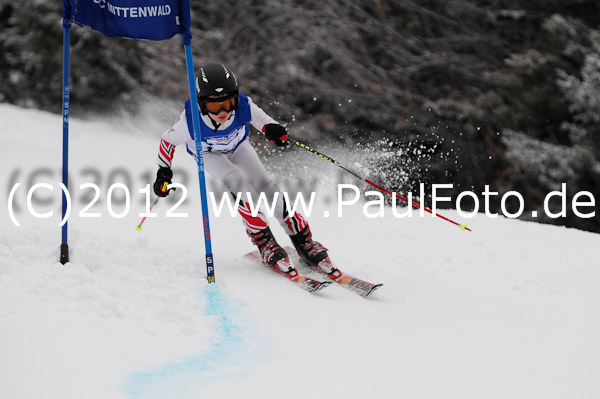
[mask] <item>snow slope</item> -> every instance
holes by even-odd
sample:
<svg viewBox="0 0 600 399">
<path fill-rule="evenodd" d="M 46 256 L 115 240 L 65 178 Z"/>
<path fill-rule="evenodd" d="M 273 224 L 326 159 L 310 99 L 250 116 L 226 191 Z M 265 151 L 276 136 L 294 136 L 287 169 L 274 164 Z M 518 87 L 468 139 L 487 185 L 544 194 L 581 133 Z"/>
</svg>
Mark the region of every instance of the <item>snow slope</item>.
<svg viewBox="0 0 600 399">
<path fill-rule="evenodd" d="M 152 135 L 110 121 L 88 122 L 71 119 L 71 190 L 75 198 L 73 215 L 69 221 L 70 264 L 58 264 L 61 125 L 60 116 L 0 104 L 0 138 L 6 161 L 0 189 L 0 399 L 240 398 L 373 397 L 440 398 L 600 398 L 600 272 L 597 265 L 600 236 L 576 230 L 481 216 L 468 221 L 472 234 L 432 217 L 395 219 L 387 209 L 386 218 L 365 218 L 361 204 L 344 209 L 344 217 L 336 217 L 335 202 L 322 200 L 309 220 L 316 238 L 327 246 L 333 259 L 346 271 L 385 286 L 366 300 L 336 285 L 311 296 L 265 268 L 242 258 L 252 248 L 238 217 L 211 215 L 217 285 L 206 285 L 200 208 L 193 160 L 179 147 L 175 160 L 180 175 L 190 179 L 185 218 L 165 218 L 166 204 L 157 205 L 158 218 L 147 220 L 142 233 L 133 230 L 144 207 L 138 191 L 153 177 L 159 135 L 169 124 L 158 120 Z M 127 182 L 132 198 L 130 213 L 120 219 L 109 216 L 106 201 L 107 183 Z M 77 213 L 89 200 L 79 193 L 78 186 L 89 181 L 101 183 L 101 199 L 91 211 L 101 212 L 101 218 L 80 218 Z M 33 205 L 38 213 L 56 211 L 53 218 L 41 219 L 26 215 L 26 188 L 39 181 L 55 185 L 55 191 L 39 190 Z M 20 228 L 9 219 L 8 193 L 20 181 L 13 206 Z M 317 169 L 322 176 L 333 174 L 334 167 L 325 163 Z M 275 221 L 273 230 L 282 243 L 288 243 Z M 288 157 L 312 157 L 291 148 Z M 443 213 L 458 220 L 456 212 Z"/>
</svg>

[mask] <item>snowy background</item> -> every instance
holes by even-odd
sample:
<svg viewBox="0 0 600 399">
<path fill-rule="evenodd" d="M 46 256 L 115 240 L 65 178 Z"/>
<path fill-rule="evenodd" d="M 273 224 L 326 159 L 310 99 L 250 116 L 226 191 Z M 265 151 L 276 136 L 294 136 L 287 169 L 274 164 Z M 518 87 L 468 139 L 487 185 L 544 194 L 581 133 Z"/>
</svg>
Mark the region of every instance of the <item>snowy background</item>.
<svg viewBox="0 0 600 399">
<path fill-rule="evenodd" d="M 597 234 L 567 228 L 479 216 L 467 221 L 473 232 L 464 232 L 436 217 L 395 219 L 388 207 L 385 218 L 366 219 L 361 203 L 344 210 L 344 217 L 336 218 L 335 201 L 320 200 L 310 222 L 316 239 L 324 243 L 342 270 L 384 286 L 367 300 L 337 285 L 311 295 L 263 267 L 242 258 L 253 248 L 238 217 L 211 215 L 217 284 L 207 287 L 198 190 L 193 161 L 180 147 L 175 155 L 179 176 L 189 176 L 188 218 L 165 218 L 166 203 L 157 204 L 158 218 L 147 220 L 142 233 L 134 230 L 144 206 L 139 192 L 153 175 L 159 133 L 169 125 L 155 126 L 156 138 L 141 133 L 135 126 L 147 126 L 149 120 L 98 120 L 93 122 L 71 119 L 71 188 L 74 198 L 74 212 L 69 222 L 71 262 L 63 266 L 58 261 L 60 239 L 59 214 L 61 151 L 61 118 L 56 115 L 0 103 L 0 137 L 4 150 L 4 176 L 0 186 L 0 399 L 88 399 L 237 397 L 286 398 L 326 397 L 339 398 L 390 397 L 431 398 L 600 398 L 600 305 Z M 131 187 L 131 209 L 123 219 L 108 216 L 106 198 L 107 185 L 121 180 Z M 80 218 L 77 213 L 90 200 L 78 191 L 79 184 L 98 181 L 103 193 L 93 211 L 102 213 L 101 218 Z M 56 212 L 53 218 L 41 219 L 27 216 L 27 188 L 38 181 L 54 185 L 54 191 L 40 190 L 32 199 L 37 213 Z M 313 162 L 324 182 L 337 168 L 298 150 L 287 155 Z M 9 219 L 8 191 L 20 181 L 13 205 L 20 228 Z M 342 161 L 353 156 L 341 147 L 329 155 Z M 272 226 L 280 242 L 288 244 L 280 227 Z M 331 184 L 322 184 L 318 193 L 330 193 Z M 446 211 L 445 216 L 460 220 L 456 212 Z M 115 201 L 115 212 L 125 209 Z"/>
<path fill-rule="evenodd" d="M 499 212 L 502 194 L 517 189 L 527 201 L 523 221 L 536 210 L 536 221 L 600 232 L 600 218 L 583 219 L 571 212 L 557 219 L 541 217 L 545 194 L 567 184 L 568 197 L 585 190 L 600 198 L 600 6 L 599 0 L 333 0 L 259 1 L 239 0 L 229 8 L 218 2 L 191 2 L 194 62 L 196 67 L 212 61 L 223 62 L 236 74 L 242 89 L 275 118 L 288 126 L 295 136 L 315 146 L 350 149 L 388 140 L 398 149 L 421 148 L 430 155 L 372 158 L 369 179 L 386 182 L 395 191 L 417 191 L 420 183 L 430 184 L 453 183 L 448 195 L 455 199 L 465 189 L 481 195 L 486 184 L 501 194 L 491 201 L 490 210 Z M 71 115 L 92 120 L 111 118 L 125 110 L 138 116 L 137 127 L 148 126 L 143 133 L 155 138 L 155 127 L 145 124 L 160 117 L 166 125 L 188 97 L 185 62 L 180 36 L 163 42 L 107 38 L 91 30 L 75 27 L 71 32 Z M 62 72 L 62 2 L 47 0 L 0 0 L 0 102 L 61 114 Z M 150 103 L 157 104 L 150 118 L 141 118 Z M 397 173 L 412 166 L 411 180 Z"/>
</svg>

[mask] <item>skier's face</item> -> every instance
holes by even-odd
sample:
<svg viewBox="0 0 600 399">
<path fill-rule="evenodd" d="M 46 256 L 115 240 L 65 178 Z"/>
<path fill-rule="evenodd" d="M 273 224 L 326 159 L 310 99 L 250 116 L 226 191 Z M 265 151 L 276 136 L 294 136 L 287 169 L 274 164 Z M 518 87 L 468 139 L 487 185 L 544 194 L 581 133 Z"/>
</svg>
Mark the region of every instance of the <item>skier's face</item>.
<svg viewBox="0 0 600 399">
<path fill-rule="evenodd" d="M 210 118 L 212 119 L 216 122 L 220 124 L 222 124 L 228 120 L 231 116 L 232 112 L 233 111 L 227 112 L 223 110 L 222 111 L 215 115 L 216 114 L 209 113 Z"/>
<path fill-rule="evenodd" d="M 208 115 L 217 123 L 221 124 L 228 120 L 230 117 L 237 104 L 237 95 L 233 96 L 232 94 L 225 93 L 222 95 L 209 96 L 207 101 L 205 105 L 208 111 Z"/>
</svg>

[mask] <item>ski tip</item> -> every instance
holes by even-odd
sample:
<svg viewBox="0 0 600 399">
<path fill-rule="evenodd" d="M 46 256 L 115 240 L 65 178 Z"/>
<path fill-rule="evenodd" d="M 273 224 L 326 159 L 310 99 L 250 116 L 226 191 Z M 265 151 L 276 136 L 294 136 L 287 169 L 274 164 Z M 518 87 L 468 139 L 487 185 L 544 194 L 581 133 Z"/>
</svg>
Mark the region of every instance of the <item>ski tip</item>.
<svg viewBox="0 0 600 399">
<path fill-rule="evenodd" d="M 319 291 L 324 288 L 332 284 L 331 282 L 322 282 L 317 285 L 316 285 L 308 292 L 313 293 L 314 293 Z"/>
<path fill-rule="evenodd" d="M 361 295 L 365 298 L 366 298 L 371 295 L 374 291 L 378 290 L 379 288 L 383 286 L 383 284 L 376 284 L 367 292 L 363 295 Z"/>
</svg>

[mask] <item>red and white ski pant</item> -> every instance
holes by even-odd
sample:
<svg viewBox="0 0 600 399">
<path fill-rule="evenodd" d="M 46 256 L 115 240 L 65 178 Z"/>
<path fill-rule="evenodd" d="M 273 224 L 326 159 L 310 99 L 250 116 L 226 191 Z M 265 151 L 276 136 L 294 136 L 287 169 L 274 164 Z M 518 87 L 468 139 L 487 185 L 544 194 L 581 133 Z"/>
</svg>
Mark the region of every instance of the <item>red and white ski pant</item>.
<svg viewBox="0 0 600 399">
<path fill-rule="evenodd" d="M 245 140 L 239 147 L 230 153 L 216 152 L 203 152 L 205 170 L 214 178 L 222 182 L 232 194 L 235 200 L 237 193 L 242 193 L 238 209 L 248 233 L 256 233 L 268 227 L 268 222 L 264 213 L 259 210 L 254 217 L 250 208 L 251 203 L 256 205 L 259 193 L 265 193 L 267 201 L 272 204 L 275 193 L 279 193 L 275 204 L 274 215 L 289 236 L 301 231 L 308 224 L 303 216 L 296 212 L 288 212 L 288 206 L 291 211 L 291 204 L 286 205 L 284 197 L 260 160 L 249 140 Z M 249 195 L 253 201 L 249 203 Z M 252 189 L 257 195 L 252 193 Z"/>
</svg>

